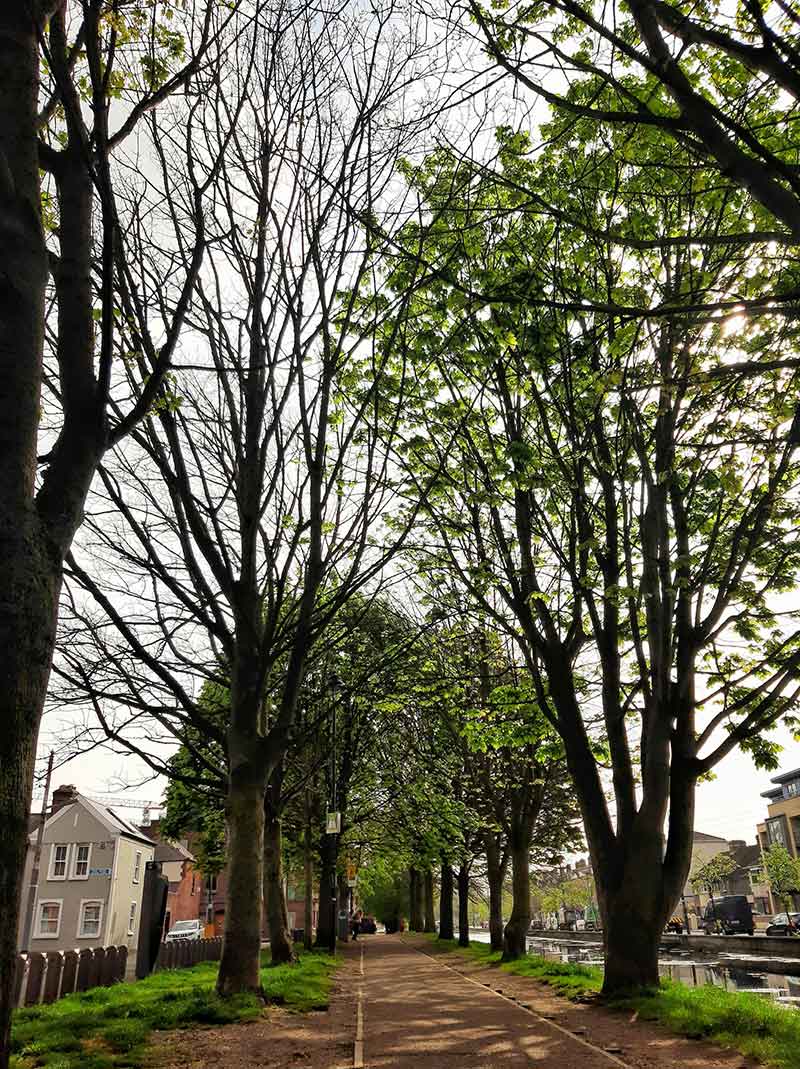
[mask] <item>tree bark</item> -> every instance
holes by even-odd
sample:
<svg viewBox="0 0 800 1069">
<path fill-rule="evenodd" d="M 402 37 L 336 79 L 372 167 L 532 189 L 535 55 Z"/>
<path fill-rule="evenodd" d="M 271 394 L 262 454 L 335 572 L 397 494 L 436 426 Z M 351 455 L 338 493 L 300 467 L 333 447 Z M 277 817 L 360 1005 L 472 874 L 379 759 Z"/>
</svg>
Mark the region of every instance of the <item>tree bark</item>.
<svg viewBox="0 0 800 1069">
<path fill-rule="evenodd" d="M 305 793 L 304 863 L 304 930 L 303 945 L 305 950 L 312 949 L 313 933 L 313 863 L 311 845 L 311 808 L 310 793 L 307 789 Z"/>
<path fill-rule="evenodd" d="M 512 871 L 513 903 L 511 916 L 505 928 L 503 939 L 503 961 L 513 961 L 525 956 L 527 949 L 526 939 L 531 920 L 530 895 L 529 836 L 523 835 L 520 840 L 512 844 Z"/>
<path fill-rule="evenodd" d="M 264 810 L 265 817 L 264 832 L 264 902 L 269 933 L 271 961 L 274 965 L 291 962 L 294 958 L 291 934 L 288 927 L 288 914 L 284 890 L 282 860 L 282 837 L 281 820 L 275 797 L 280 791 L 280 782 L 276 782 L 274 773 L 265 795 Z"/>
<path fill-rule="evenodd" d="M 666 919 L 662 911 L 654 911 L 654 903 L 636 899 L 632 888 L 619 893 L 604 909 L 604 939 L 605 965 L 603 994 L 615 996 L 624 992 L 657 987 L 659 983 L 658 960 L 658 950 Z"/>
<path fill-rule="evenodd" d="M 457 876 L 458 890 L 458 903 L 459 933 L 458 942 L 459 946 L 466 947 L 470 945 L 469 926 L 469 889 L 470 881 L 468 864 L 462 864 L 459 868 Z"/>
<path fill-rule="evenodd" d="M 453 869 L 449 864 L 443 863 L 441 869 L 440 904 L 439 939 L 453 940 L 454 936 L 453 895 L 454 890 L 453 881 Z"/>
<path fill-rule="evenodd" d="M 489 919 L 490 943 L 492 951 L 503 951 L 503 931 L 502 902 L 503 886 L 507 865 L 507 856 L 501 851 L 499 836 L 495 833 L 490 833 L 486 838 L 485 850 L 487 862 L 487 878 L 489 890 L 489 904 L 490 914 Z"/>
<path fill-rule="evenodd" d="M 433 872 L 431 868 L 427 868 L 423 874 L 424 894 L 424 931 L 427 933 L 436 933 L 436 928 L 434 906 L 434 887 Z"/>
<path fill-rule="evenodd" d="M 334 839 L 332 835 L 326 834 L 321 837 L 320 848 L 319 898 L 319 909 L 316 936 L 314 946 L 321 948 L 327 948 L 331 945 L 332 923 L 332 899 L 336 894 L 336 883 L 335 874 L 336 864 Z"/>
<path fill-rule="evenodd" d="M 424 930 L 423 905 L 423 890 L 422 875 L 416 867 L 410 867 L 409 873 L 410 912 L 409 925 L 412 931 L 420 932 Z"/>
<path fill-rule="evenodd" d="M 349 917 L 350 907 L 350 889 L 347 884 L 346 874 L 340 873 L 337 880 L 337 908 L 339 913 L 343 913 Z M 344 926 L 342 935 L 342 930 L 337 916 L 337 940 L 345 943 L 350 941 L 350 931 L 349 924 Z"/>
<path fill-rule="evenodd" d="M 39 69 L 37 30 L 28 4 L 0 4 L 0 200 L 0 246 L 4 250 L 0 274 L 0 561 L 0 648 L 3 654 L 0 681 L 0 810 L 4 814 L 0 863 L 0 1066 L 7 1067 L 18 925 L 37 739 L 52 659 L 61 576 L 62 546 L 49 542 L 34 503 L 42 363 L 47 257 L 40 215 L 39 164 L 36 133 Z"/>
<path fill-rule="evenodd" d="M 261 913 L 258 897 L 262 886 L 262 864 L 264 840 L 264 808 L 265 776 L 250 764 L 231 768 L 227 806 L 228 840 L 228 877 L 223 948 L 216 990 L 222 997 L 243 993 L 261 993 L 260 971 Z"/>
</svg>

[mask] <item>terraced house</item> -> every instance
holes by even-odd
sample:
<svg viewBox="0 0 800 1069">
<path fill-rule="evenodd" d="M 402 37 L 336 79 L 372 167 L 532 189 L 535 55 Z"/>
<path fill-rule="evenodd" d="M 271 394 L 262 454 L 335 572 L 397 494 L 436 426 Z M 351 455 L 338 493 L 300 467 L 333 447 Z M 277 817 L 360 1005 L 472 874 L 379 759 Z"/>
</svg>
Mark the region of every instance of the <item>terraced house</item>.
<svg viewBox="0 0 800 1069">
<path fill-rule="evenodd" d="M 155 843 L 112 809 L 81 795 L 72 787 L 60 787 L 53 793 L 53 805 L 44 827 L 38 884 L 36 888 L 29 940 L 25 940 L 26 921 L 24 910 L 18 932 L 19 951 L 52 951 L 124 944 L 133 951 L 137 944 L 146 863 L 154 858 Z M 30 833 L 24 883 L 26 902 L 33 875 L 33 858 L 37 837 L 36 828 Z"/>
</svg>

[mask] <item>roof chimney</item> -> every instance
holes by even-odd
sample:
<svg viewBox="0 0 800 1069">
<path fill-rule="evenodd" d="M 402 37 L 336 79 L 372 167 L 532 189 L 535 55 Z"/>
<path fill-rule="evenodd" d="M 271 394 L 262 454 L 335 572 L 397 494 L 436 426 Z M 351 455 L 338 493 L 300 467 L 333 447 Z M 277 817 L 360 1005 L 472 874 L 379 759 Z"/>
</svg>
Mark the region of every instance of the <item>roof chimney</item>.
<svg viewBox="0 0 800 1069">
<path fill-rule="evenodd" d="M 53 815 L 66 806 L 71 804 L 77 800 L 78 793 L 74 785 L 61 785 L 53 791 L 51 810 L 50 815 Z"/>
</svg>

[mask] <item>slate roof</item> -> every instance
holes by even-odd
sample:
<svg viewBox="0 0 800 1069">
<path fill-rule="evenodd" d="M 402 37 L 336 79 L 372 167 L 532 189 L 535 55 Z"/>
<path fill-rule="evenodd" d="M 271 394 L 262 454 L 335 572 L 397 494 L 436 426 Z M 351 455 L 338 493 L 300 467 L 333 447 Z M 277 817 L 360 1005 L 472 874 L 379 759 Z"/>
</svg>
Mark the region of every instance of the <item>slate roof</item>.
<svg viewBox="0 0 800 1069">
<path fill-rule="evenodd" d="M 112 836 L 122 835 L 148 845 L 153 845 L 153 841 L 146 836 L 134 825 L 115 812 L 112 808 L 93 801 L 77 792 L 74 801 L 60 808 L 47 818 L 46 824 L 60 817 L 61 813 L 71 809 L 75 805 L 80 805 L 99 820 Z M 38 823 L 29 834 L 29 841 L 34 842 Z"/>
<path fill-rule="evenodd" d="M 154 859 L 159 862 L 186 861 L 192 862 L 195 860 L 193 855 L 179 843 L 175 843 L 157 840 L 150 840 L 155 842 L 155 850 Z"/>
</svg>

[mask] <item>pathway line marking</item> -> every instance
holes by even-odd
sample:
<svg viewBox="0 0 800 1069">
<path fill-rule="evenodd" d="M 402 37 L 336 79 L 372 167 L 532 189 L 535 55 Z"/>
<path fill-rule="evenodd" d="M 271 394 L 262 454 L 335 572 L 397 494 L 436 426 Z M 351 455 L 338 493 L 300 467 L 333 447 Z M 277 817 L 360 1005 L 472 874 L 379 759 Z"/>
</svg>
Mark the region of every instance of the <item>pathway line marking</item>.
<svg viewBox="0 0 800 1069">
<path fill-rule="evenodd" d="M 532 1009 L 525 1007 L 503 994 L 465 975 L 450 965 L 441 961 L 435 956 L 412 945 L 410 948 L 433 961 L 454 972 L 464 980 L 474 985 L 484 992 L 492 994 L 514 1006 L 557 1031 L 567 1038 L 599 1054 L 622 1069 L 633 1069 L 633 1067 L 616 1056 L 541 1015 Z M 409 947 L 404 941 L 402 945 Z"/>
<path fill-rule="evenodd" d="M 361 985 L 359 985 L 357 995 L 357 1007 L 356 1030 L 354 1045 L 353 1069 L 364 1069 L 364 1025 L 363 1002 L 363 990 Z M 364 977 L 364 948 L 362 944 L 360 952 L 360 975 Z"/>
</svg>

